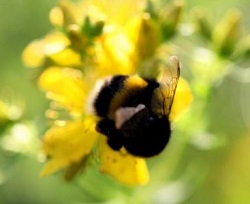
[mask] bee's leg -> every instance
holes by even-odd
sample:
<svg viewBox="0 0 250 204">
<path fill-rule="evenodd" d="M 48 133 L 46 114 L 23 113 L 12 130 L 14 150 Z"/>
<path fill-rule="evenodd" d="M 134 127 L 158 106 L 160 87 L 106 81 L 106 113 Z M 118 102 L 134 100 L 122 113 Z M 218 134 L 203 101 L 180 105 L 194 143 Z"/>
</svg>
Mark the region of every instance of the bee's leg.
<svg viewBox="0 0 250 204">
<path fill-rule="evenodd" d="M 114 121 L 107 119 L 102 119 L 102 120 L 98 122 L 96 126 L 96 130 L 100 133 L 106 135 L 108 137 L 108 141 L 107 141 L 109 146 L 114 150 L 120 150 L 122 146 L 121 132 L 120 131 L 116 129 L 114 122 Z"/>
<path fill-rule="evenodd" d="M 111 120 L 107 119 L 103 119 L 99 121 L 96 126 L 96 131 L 109 137 L 109 136 L 115 127 L 114 126 L 114 122 Z"/>
<path fill-rule="evenodd" d="M 122 148 L 122 144 L 121 140 L 114 138 L 110 139 L 112 138 L 109 138 L 108 141 L 107 140 L 109 146 L 114 150 L 118 151 Z"/>
</svg>

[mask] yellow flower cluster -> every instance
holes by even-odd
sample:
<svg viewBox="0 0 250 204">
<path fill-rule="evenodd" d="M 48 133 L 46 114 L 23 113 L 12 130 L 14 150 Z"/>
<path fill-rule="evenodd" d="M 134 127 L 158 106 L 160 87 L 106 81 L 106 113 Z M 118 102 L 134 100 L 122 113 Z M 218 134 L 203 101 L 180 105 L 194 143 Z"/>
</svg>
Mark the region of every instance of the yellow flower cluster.
<svg viewBox="0 0 250 204">
<path fill-rule="evenodd" d="M 67 178 L 74 176 L 75 171 L 70 171 L 77 166 L 76 172 L 85 166 L 93 153 L 97 154 L 100 161 L 100 171 L 112 176 L 122 183 L 131 185 L 146 184 L 150 178 L 145 160 L 131 155 L 124 150 L 118 151 L 112 150 L 107 144 L 106 138 L 95 131 L 95 127 L 97 118 L 89 113 L 87 107 L 88 97 L 94 86 L 95 81 L 100 77 L 118 74 L 134 74 L 141 70 L 146 61 L 153 61 L 156 57 L 157 50 L 161 47 L 163 40 L 162 34 L 157 23 L 151 16 L 150 12 L 146 12 L 148 3 L 144 0 L 135 1 L 129 0 L 125 2 L 121 0 L 108 1 L 102 0 L 86 0 L 75 3 L 65 0 L 61 0 L 55 8 L 50 12 L 50 21 L 57 28 L 43 38 L 30 43 L 23 52 L 23 61 L 29 67 L 40 67 L 42 71 L 39 77 L 39 86 L 45 91 L 48 98 L 52 100 L 51 109 L 47 111 L 48 117 L 53 118 L 54 122 L 52 126 L 45 134 L 42 141 L 42 149 L 45 155 L 49 158 L 41 174 L 48 175 L 62 169 L 67 169 Z M 172 111 L 171 118 L 176 118 L 190 103 L 192 99 L 188 84 L 184 79 L 180 79 L 177 89 Z M 157 68 L 153 67 L 149 68 L 153 70 Z"/>
</svg>

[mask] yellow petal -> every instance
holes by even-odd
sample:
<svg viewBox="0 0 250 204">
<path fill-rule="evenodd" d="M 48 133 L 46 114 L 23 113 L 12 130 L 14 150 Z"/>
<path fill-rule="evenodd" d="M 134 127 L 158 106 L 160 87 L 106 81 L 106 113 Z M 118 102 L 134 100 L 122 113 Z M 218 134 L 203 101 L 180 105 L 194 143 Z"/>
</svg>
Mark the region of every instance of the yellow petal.
<svg viewBox="0 0 250 204">
<path fill-rule="evenodd" d="M 64 15 L 62 9 L 58 6 L 57 6 L 53 8 L 52 9 L 50 12 L 50 16 L 49 14 L 50 20 L 50 22 L 53 24 L 51 25 L 57 26 L 61 26 L 59 27 L 63 26 L 64 20 Z"/>
<path fill-rule="evenodd" d="M 68 163 L 67 161 L 62 158 L 61 159 L 57 158 L 58 159 L 52 159 L 46 163 L 45 167 L 43 169 L 40 173 L 40 176 L 47 176 L 54 173 L 59 170 L 67 167 Z"/>
<path fill-rule="evenodd" d="M 100 38 L 97 40 L 96 45 L 96 56 L 97 68 L 100 73 L 101 76 L 119 74 L 132 74 L 135 72 L 134 59 L 134 50 L 133 46 L 129 40 L 126 35 L 118 30 L 115 31 L 113 30 L 105 34 Z"/>
<path fill-rule="evenodd" d="M 52 61 L 58 65 L 67 67 L 68 65 L 69 67 L 80 66 L 82 64 L 81 57 L 79 53 L 69 48 L 65 48 L 67 49 L 62 50 L 59 52 L 52 54 L 48 55 L 48 56 Z"/>
<path fill-rule="evenodd" d="M 44 41 L 45 45 L 44 50 L 45 54 L 48 56 L 52 54 L 58 53 L 59 52 L 66 48 L 66 47 L 70 45 L 70 41 L 66 36 L 64 33 L 60 32 L 53 32 L 49 34 L 44 38 Z"/>
<path fill-rule="evenodd" d="M 106 139 L 105 137 L 101 137 L 100 142 L 100 146 L 101 168 L 101 172 L 106 173 L 110 175 L 120 182 L 129 185 L 139 185 L 146 184 L 149 180 L 149 175 L 147 167 L 145 160 L 141 158 L 135 157 L 129 154 L 123 149 L 121 150 L 123 151 L 115 151 L 110 148 L 107 144 Z"/>
<path fill-rule="evenodd" d="M 193 97 L 188 83 L 185 79 L 181 78 L 180 78 L 177 86 L 173 103 L 170 114 L 170 119 L 173 120 L 174 120 L 180 116 L 190 105 L 192 101 Z"/>
<path fill-rule="evenodd" d="M 146 1 L 144 0 L 136 0 L 138 1 L 130 0 L 126 0 L 125 4 L 123 0 L 108 1 L 104 0 L 90 0 L 89 3 L 91 7 L 89 14 L 91 17 L 94 16 L 103 16 L 104 19 L 105 17 L 105 22 L 112 25 L 116 24 L 117 25 L 124 26 L 132 16 L 136 15 L 144 9 L 146 5 Z"/>
<path fill-rule="evenodd" d="M 42 141 L 42 150 L 50 159 L 41 173 L 41 175 L 48 175 L 53 173 L 56 171 L 69 166 L 74 163 L 80 162 L 82 158 L 90 153 L 96 141 L 98 134 L 96 133 L 94 125 L 96 125 L 92 119 L 87 119 L 83 121 L 77 121 L 68 123 L 64 126 L 55 126 L 50 129 L 46 132 L 44 137 Z"/>
<path fill-rule="evenodd" d="M 69 166 L 68 165 L 66 172 L 65 170 L 64 179 L 67 181 L 71 181 L 78 173 L 82 173 L 85 169 L 88 163 L 89 159 L 91 156 L 91 154 L 84 156 L 80 161 L 73 163 Z"/>
<path fill-rule="evenodd" d="M 34 68 L 41 66 L 43 63 L 45 58 L 44 51 L 44 41 L 42 40 L 36 40 L 32 42 L 24 49 L 24 50 L 22 54 L 22 60 L 23 62 L 27 67 Z"/>
<path fill-rule="evenodd" d="M 88 3 L 88 1 L 74 1 L 74 2 L 70 0 L 59 0 L 58 3 L 58 5 L 55 10 L 53 8 L 50 16 L 50 20 L 53 25 L 64 26 L 62 27 L 67 27 L 72 24 L 82 24 L 82 22 L 84 18 L 91 6 L 93 7 L 93 5 L 87 5 Z"/>
<path fill-rule="evenodd" d="M 59 52 L 69 45 L 70 43 L 69 39 L 62 33 L 60 32 L 52 32 L 44 37 L 43 39 L 36 40 L 30 43 L 24 50 L 22 54 L 22 59 L 25 65 L 32 68 L 38 67 L 43 65 L 44 61 L 46 58 L 48 56 Z"/>
<path fill-rule="evenodd" d="M 48 92 L 48 97 L 53 100 L 65 108 L 73 112 L 80 113 L 84 110 L 84 106 L 85 102 L 86 94 L 87 87 L 85 87 L 82 77 L 82 73 L 78 70 L 75 69 L 65 68 L 52 67 L 45 70 L 42 74 L 39 79 L 39 86 L 44 90 Z"/>
</svg>

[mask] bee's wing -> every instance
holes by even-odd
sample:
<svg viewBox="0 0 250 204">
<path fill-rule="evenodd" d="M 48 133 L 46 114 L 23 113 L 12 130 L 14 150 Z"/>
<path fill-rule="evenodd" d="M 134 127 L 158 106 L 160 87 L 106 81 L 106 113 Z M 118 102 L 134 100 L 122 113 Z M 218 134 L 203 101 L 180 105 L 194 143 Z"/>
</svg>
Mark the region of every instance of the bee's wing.
<svg viewBox="0 0 250 204">
<path fill-rule="evenodd" d="M 180 70 L 179 61 L 177 57 L 175 56 L 171 56 L 168 62 L 164 64 L 160 80 L 159 79 L 160 86 L 154 90 L 151 103 L 152 109 L 153 112 L 157 115 L 161 117 L 165 115 L 166 116 L 168 116 L 170 112 L 172 105 L 175 93 L 175 92 L 180 74 Z"/>
</svg>

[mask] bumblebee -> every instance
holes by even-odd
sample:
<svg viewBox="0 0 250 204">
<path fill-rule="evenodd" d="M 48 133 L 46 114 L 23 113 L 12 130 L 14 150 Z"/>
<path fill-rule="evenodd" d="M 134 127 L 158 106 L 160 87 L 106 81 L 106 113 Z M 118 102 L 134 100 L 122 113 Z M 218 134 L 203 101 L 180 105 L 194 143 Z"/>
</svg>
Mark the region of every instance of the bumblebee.
<svg viewBox="0 0 250 204">
<path fill-rule="evenodd" d="M 105 79 L 97 85 L 98 88 L 94 96 L 92 103 L 92 107 L 94 112 L 100 119 L 96 126 L 96 130 L 107 137 L 107 143 L 112 149 L 118 151 L 123 147 L 132 155 L 143 157 L 151 157 L 160 153 L 165 147 L 170 139 L 171 131 L 169 116 L 173 101 L 180 73 L 179 61 L 175 55 L 169 58 L 168 63 L 164 65 L 160 80 L 144 78 L 136 75 L 131 76 L 125 75 L 116 75 Z"/>
</svg>

